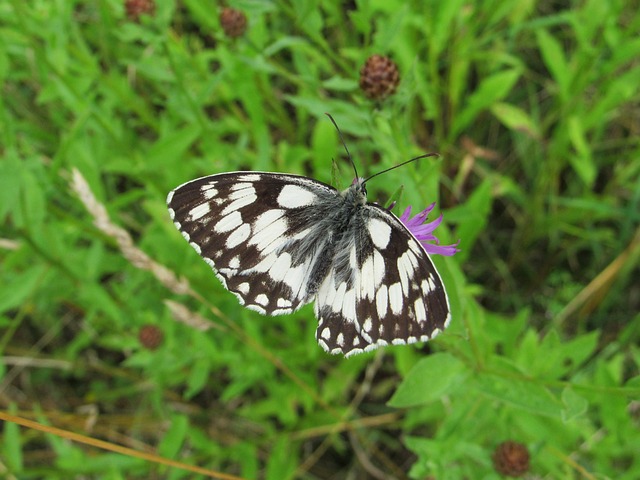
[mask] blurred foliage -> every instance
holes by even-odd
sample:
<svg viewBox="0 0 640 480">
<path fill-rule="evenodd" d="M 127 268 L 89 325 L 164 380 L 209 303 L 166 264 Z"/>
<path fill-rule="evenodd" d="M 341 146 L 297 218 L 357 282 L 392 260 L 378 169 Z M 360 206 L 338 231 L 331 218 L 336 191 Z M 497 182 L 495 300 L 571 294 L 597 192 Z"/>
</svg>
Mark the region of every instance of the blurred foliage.
<svg viewBox="0 0 640 480">
<path fill-rule="evenodd" d="M 528 447 L 534 478 L 640 478 L 640 347 L 640 90 L 640 4 L 636 1 L 436 1 L 361 0 L 345 3 L 318 0 L 228 1 L 247 16 L 246 33 L 227 39 L 218 19 L 222 6 L 203 0 L 159 1 L 152 13 L 128 19 L 122 0 L 0 2 L 0 299 L 1 401 L 3 410 L 120 445 L 247 478 L 500 478 L 490 461 L 496 445 L 511 439 Z M 399 207 L 423 207 L 436 200 L 446 219 L 438 231 L 442 244 L 460 241 L 461 254 L 435 260 L 450 294 L 453 317 L 449 330 L 424 346 L 390 348 L 348 359 L 328 356 L 316 345 L 312 307 L 288 316 L 267 318 L 241 308 L 170 223 L 164 202 L 167 192 L 184 181 L 207 174 L 244 169 L 299 173 L 347 187 L 352 175 L 336 133 L 324 112 L 333 114 L 363 175 L 373 173 L 425 152 L 438 151 L 442 157 L 393 171 L 368 185 L 370 201 L 399 197 Z M 16 478 L 186 478 L 184 471 L 84 446 L 3 423 L 0 470 Z M 194 294 L 178 295 L 148 269 L 135 267 L 115 238 L 99 228 L 69 185 L 73 168 L 81 172 L 115 224 L 129 233 L 136 247 L 189 282 Z M 359 69 L 371 54 L 388 55 L 398 66 L 401 82 L 395 94 L 381 102 L 369 101 L 358 88 Z M 158 347 L 149 351 L 138 341 L 138 330 L 150 324 L 164 333 Z M 213 328 L 204 332 L 181 320 L 169 300 Z M 333 176 L 332 157 L 341 171 Z"/>
</svg>

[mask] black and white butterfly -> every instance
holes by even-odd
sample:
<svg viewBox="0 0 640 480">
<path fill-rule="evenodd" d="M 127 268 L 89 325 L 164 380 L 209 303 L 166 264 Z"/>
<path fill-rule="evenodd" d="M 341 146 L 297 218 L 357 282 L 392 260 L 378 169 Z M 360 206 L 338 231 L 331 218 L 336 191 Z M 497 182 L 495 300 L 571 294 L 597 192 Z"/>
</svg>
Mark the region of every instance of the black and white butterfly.
<svg viewBox="0 0 640 480">
<path fill-rule="evenodd" d="M 366 180 L 358 178 L 349 188 L 341 192 L 322 182 L 303 176 L 276 173 L 241 171 L 208 176 L 185 183 L 169 193 L 167 202 L 170 214 L 177 228 L 196 251 L 213 268 L 223 285 L 238 297 L 241 304 L 262 314 L 273 315 L 288 314 L 313 301 L 319 324 L 316 331 L 317 342 L 328 352 L 348 356 L 391 344 L 402 344 L 427 341 L 446 328 L 450 321 L 450 310 L 447 295 L 438 272 L 421 244 L 392 212 L 374 203 L 366 203 Z"/>
</svg>

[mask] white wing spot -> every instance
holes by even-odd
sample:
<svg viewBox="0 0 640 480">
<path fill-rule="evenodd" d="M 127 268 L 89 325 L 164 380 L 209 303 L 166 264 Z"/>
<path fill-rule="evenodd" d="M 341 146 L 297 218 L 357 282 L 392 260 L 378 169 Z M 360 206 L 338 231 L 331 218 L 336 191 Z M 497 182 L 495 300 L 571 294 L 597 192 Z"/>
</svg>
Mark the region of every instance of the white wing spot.
<svg viewBox="0 0 640 480">
<path fill-rule="evenodd" d="M 382 285 L 378 290 L 376 294 L 376 307 L 379 318 L 382 319 L 386 316 L 388 307 L 388 291 L 386 285 Z"/>
<path fill-rule="evenodd" d="M 190 220 L 194 221 L 198 220 L 209 213 L 211 211 L 209 202 L 205 202 L 195 207 L 189 212 Z"/>
<path fill-rule="evenodd" d="M 322 330 L 321 335 L 321 337 L 327 340 L 329 340 L 331 336 L 331 332 L 329 328 L 327 327 L 326 327 Z"/>
<path fill-rule="evenodd" d="M 292 209 L 311 205 L 316 202 L 317 197 L 314 193 L 307 189 L 299 186 L 290 184 L 283 187 L 277 199 L 278 204 L 284 208 Z"/>
<path fill-rule="evenodd" d="M 211 184 L 207 184 L 209 185 L 203 185 L 201 188 L 201 192 L 204 197 L 208 200 L 210 200 L 217 196 L 218 192 L 218 190 Z"/>
<path fill-rule="evenodd" d="M 262 306 L 266 306 L 269 304 L 269 300 L 267 296 L 264 293 L 257 295 L 254 302 Z"/>
<path fill-rule="evenodd" d="M 268 272 L 272 267 L 275 263 L 279 257 L 274 253 L 272 253 L 262 259 L 252 270 L 261 273 Z"/>
<path fill-rule="evenodd" d="M 254 231 L 258 232 L 270 226 L 274 222 L 279 219 L 284 215 L 285 211 L 281 209 L 270 209 L 261 214 L 254 222 Z"/>
<path fill-rule="evenodd" d="M 220 215 L 226 215 L 231 212 L 236 211 L 255 202 L 257 199 L 257 194 L 256 196 L 255 191 L 252 187 L 251 189 L 253 193 L 249 194 L 245 194 L 244 192 L 234 192 L 229 195 L 229 199 L 234 200 L 229 204 L 221 211 Z M 237 195 L 241 193 L 243 195 Z"/>
<path fill-rule="evenodd" d="M 335 296 L 332 302 L 332 310 L 335 312 L 340 312 L 342 309 L 347 286 L 346 282 L 342 282 L 338 288 L 335 292 Z"/>
<path fill-rule="evenodd" d="M 249 283 L 245 282 L 243 282 L 236 287 L 236 290 L 240 293 L 244 295 L 246 295 L 248 294 L 250 290 L 250 286 Z"/>
<path fill-rule="evenodd" d="M 374 250 L 373 255 L 373 282 L 376 287 L 380 285 L 383 281 L 385 276 L 386 270 L 384 258 L 378 250 Z"/>
<path fill-rule="evenodd" d="M 389 287 L 389 305 L 393 313 L 397 315 L 402 311 L 403 305 L 403 300 L 402 287 L 400 283 L 395 283 Z"/>
<path fill-rule="evenodd" d="M 346 319 L 350 320 L 356 318 L 356 293 L 354 288 L 350 290 L 345 292 L 342 302 L 342 316 Z"/>
<path fill-rule="evenodd" d="M 363 330 L 367 332 L 370 332 L 372 329 L 372 320 L 371 318 L 367 318 L 363 324 Z"/>
<path fill-rule="evenodd" d="M 292 306 L 292 302 L 290 300 L 283 298 L 278 298 L 277 302 L 277 306 L 280 308 L 288 308 Z"/>
<path fill-rule="evenodd" d="M 426 321 L 426 311 L 424 303 L 422 299 L 423 298 L 419 298 L 415 301 L 414 306 L 416 317 L 416 321 L 418 322 L 422 322 Z"/>
<path fill-rule="evenodd" d="M 238 181 L 247 182 L 255 182 L 260 181 L 261 177 L 261 175 L 257 174 L 247 174 L 243 175 L 240 175 L 237 177 Z"/>
<path fill-rule="evenodd" d="M 255 245 L 264 254 L 270 253 L 272 251 L 266 249 L 275 242 L 275 247 L 281 244 L 275 241 L 281 239 L 287 230 L 287 223 L 285 219 L 281 217 L 273 221 L 268 225 L 263 227 L 263 223 L 260 218 L 255 224 L 256 228 L 255 233 L 248 244 Z"/>
<path fill-rule="evenodd" d="M 375 295 L 375 289 L 376 285 L 373 277 L 374 273 L 374 268 L 373 257 L 369 256 L 363 263 L 360 274 L 361 279 L 360 290 L 360 297 L 363 298 L 372 299 Z"/>
<path fill-rule="evenodd" d="M 279 255 L 274 263 L 269 270 L 269 274 L 271 275 L 273 281 L 279 282 L 284 280 L 288 273 L 291 265 L 291 255 L 285 252 Z"/>
<path fill-rule="evenodd" d="M 343 347 L 344 345 L 344 337 L 343 333 L 339 333 L 337 337 L 336 342 L 340 347 Z"/>
<path fill-rule="evenodd" d="M 225 233 L 235 229 L 242 224 L 242 217 L 239 211 L 233 211 L 222 218 L 214 227 L 214 232 L 219 233 Z"/>
<path fill-rule="evenodd" d="M 385 222 L 376 218 L 372 218 L 367 225 L 368 232 L 375 246 L 379 249 L 385 249 L 389 243 L 391 236 L 391 227 Z"/>
<path fill-rule="evenodd" d="M 242 182 L 231 185 L 230 190 L 233 192 L 237 192 L 245 189 L 251 192 L 251 193 L 255 193 L 255 189 L 251 183 L 245 183 Z M 235 199 L 236 198 L 238 198 L 237 194 L 233 194 L 229 196 L 236 195 Z M 243 193 L 240 196 L 247 194 L 248 193 Z"/>
<path fill-rule="evenodd" d="M 229 268 L 234 269 L 239 269 L 240 267 L 240 260 L 239 256 L 235 256 L 231 258 L 228 263 Z"/>
<path fill-rule="evenodd" d="M 227 239 L 225 244 L 226 248 L 231 249 L 237 246 L 246 241 L 249 237 L 251 233 L 251 227 L 247 224 L 243 224 L 236 229 L 231 233 Z"/>
</svg>

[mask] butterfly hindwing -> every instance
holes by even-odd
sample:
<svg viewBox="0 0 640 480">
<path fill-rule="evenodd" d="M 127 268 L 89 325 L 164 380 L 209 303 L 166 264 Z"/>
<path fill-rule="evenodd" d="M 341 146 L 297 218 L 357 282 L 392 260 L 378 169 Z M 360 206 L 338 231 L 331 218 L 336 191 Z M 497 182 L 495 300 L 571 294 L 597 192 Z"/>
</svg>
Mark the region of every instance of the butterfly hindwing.
<svg viewBox="0 0 640 480">
<path fill-rule="evenodd" d="M 314 295 L 308 291 L 308 278 L 318 263 L 317 241 L 306 237 L 313 234 L 314 216 L 321 214 L 323 205 L 338 195 L 338 191 L 327 185 L 302 176 L 252 172 L 235 172 L 204 177 L 182 185 L 169 194 L 167 201 L 173 221 L 187 240 L 214 270 L 224 286 L 238 297 L 242 304 L 261 313 L 270 315 L 290 313 L 311 300 Z"/>
<path fill-rule="evenodd" d="M 314 310 L 319 321 L 316 337 L 321 346 L 330 353 L 342 353 L 347 356 L 390 344 L 414 343 L 432 338 L 445 328 L 450 320 L 448 300 L 441 279 L 426 251 L 395 215 L 373 203 L 362 207 L 362 224 L 358 227 L 350 256 L 353 269 L 353 278 L 347 278 L 332 268 L 318 292 Z"/>
</svg>

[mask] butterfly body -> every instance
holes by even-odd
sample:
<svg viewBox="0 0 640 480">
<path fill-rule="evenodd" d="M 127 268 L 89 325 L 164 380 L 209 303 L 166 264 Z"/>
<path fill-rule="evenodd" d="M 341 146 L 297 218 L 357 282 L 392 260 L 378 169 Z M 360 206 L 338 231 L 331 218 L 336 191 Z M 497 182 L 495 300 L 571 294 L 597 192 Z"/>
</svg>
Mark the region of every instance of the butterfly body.
<svg viewBox="0 0 640 480">
<path fill-rule="evenodd" d="M 187 240 L 214 270 L 225 287 L 236 295 L 245 307 L 270 315 L 290 313 L 313 301 L 315 313 L 319 321 L 316 337 L 320 345 L 329 353 L 342 353 L 347 356 L 388 344 L 411 343 L 430 339 L 446 327 L 450 319 L 448 300 L 438 273 L 423 247 L 395 215 L 376 204 L 367 203 L 365 183 L 359 178 L 342 193 L 327 184 L 302 176 L 261 172 L 230 172 L 197 179 L 180 186 L 169 194 L 167 201 L 172 219 Z"/>
</svg>

